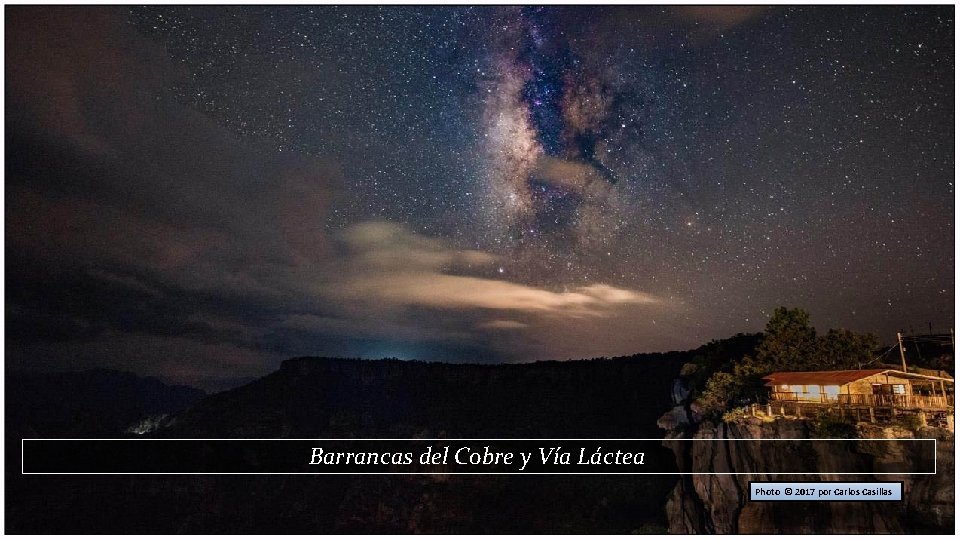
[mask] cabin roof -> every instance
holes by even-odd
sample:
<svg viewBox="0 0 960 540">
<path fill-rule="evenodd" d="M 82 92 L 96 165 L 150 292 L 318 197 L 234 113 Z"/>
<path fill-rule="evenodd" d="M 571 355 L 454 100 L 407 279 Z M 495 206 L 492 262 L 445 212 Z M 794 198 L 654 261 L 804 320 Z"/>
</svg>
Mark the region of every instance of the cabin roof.
<svg viewBox="0 0 960 540">
<path fill-rule="evenodd" d="M 868 369 L 866 370 L 809 371 L 787 372 L 775 372 L 763 377 L 767 386 L 799 384 L 828 385 L 841 385 L 876 375 L 885 373 L 906 379 L 939 380 L 953 382 L 953 378 L 908 373 L 891 369 Z"/>
</svg>

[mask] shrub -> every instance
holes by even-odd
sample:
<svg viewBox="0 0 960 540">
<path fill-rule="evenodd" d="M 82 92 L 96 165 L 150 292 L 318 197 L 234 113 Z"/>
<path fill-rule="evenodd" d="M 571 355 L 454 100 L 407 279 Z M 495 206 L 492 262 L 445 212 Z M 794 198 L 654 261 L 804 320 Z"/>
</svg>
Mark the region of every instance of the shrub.
<svg viewBox="0 0 960 540">
<path fill-rule="evenodd" d="M 920 419 L 919 415 L 909 414 L 901 415 L 894 419 L 893 424 L 908 430 L 915 432 L 922 428 L 923 424 Z"/>
<path fill-rule="evenodd" d="M 713 374 L 707 381 L 704 389 L 700 396 L 696 400 L 697 404 L 705 416 L 717 417 L 726 411 L 729 402 L 733 396 L 736 384 L 736 380 L 732 374 L 720 371 Z"/>
<path fill-rule="evenodd" d="M 812 431 L 819 437 L 832 438 L 856 438 L 858 434 L 856 426 L 852 420 L 841 417 L 833 411 L 821 411 L 816 417 L 811 420 Z"/>
<path fill-rule="evenodd" d="M 726 423 L 733 423 L 745 418 L 751 416 L 749 407 L 740 407 L 729 410 L 723 413 L 721 419 Z"/>
<path fill-rule="evenodd" d="M 692 363 L 687 363 L 682 366 L 680 373 L 680 377 L 689 377 L 696 373 L 700 370 L 700 366 L 696 364 Z"/>
</svg>

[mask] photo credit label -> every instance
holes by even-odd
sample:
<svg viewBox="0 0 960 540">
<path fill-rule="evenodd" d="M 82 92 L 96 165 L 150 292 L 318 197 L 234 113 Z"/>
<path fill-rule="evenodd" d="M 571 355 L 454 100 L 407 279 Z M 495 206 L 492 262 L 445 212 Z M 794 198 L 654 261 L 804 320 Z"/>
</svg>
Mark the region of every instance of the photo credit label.
<svg viewBox="0 0 960 540">
<path fill-rule="evenodd" d="M 901 501 L 903 494 L 903 482 L 755 482 L 750 482 L 750 501 Z"/>
</svg>

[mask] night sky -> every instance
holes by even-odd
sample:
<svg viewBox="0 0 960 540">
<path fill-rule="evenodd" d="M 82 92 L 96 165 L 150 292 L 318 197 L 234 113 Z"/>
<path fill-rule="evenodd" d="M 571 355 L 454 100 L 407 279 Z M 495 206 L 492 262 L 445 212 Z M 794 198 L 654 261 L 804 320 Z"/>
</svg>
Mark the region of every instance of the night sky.
<svg viewBox="0 0 960 540">
<path fill-rule="evenodd" d="M 350 7 L 226 7 L 66 8 L 13 6 L 6 13 L 6 350 L 8 367 L 43 371 L 110 367 L 216 389 L 271 371 L 286 357 L 312 355 L 484 362 L 582 358 L 690 348 L 740 332 L 758 332 L 779 305 L 807 308 L 817 328 L 843 327 L 876 334 L 888 344 L 898 329 L 946 329 L 954 325 L 954 7 L 934 7 Z"/>
</svg>

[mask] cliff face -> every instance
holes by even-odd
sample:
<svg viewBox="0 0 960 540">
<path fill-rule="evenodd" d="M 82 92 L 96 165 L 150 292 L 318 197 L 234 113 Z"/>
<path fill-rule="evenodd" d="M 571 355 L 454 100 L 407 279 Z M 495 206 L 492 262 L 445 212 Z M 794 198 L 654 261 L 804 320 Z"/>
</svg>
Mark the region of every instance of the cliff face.
<svg viewBox="0 0 960 540">
<path fill-rule="evenodd" d="M 751 451 L 748 446 L 731 441 L 705 445 L 675 440 L 664 443 L 674 450 L 679 469 L 688 471 L 741 472 L 787 469 L 801 459 L 813 460 L 820 471 L 865 471 L 861 476 L 820 475 L 683 475 L 671 494 L 666 507 L 670 533 L 775 533 L 952 533 L 954 526 L 954 439 L 952 433 L 931 428 L 915 433 L 907 429 L 859 424 L 859 440 L 843 449 L 833 445 L 805 455 L 778 445 L 763 453 Z M 902 502 L 750 502 L 748 493 L 750 481 L 788 481 L 792 480 L 904 481 L 904 498 Z M 771 422 L 753 418 L 720 424 L 697 420 L 684 403 L 690 393 L 674 391 L 675 408 L 661 418 L 660 425 L 670 431 L 668 438 L 737 439 L 759 439 L 816 438 L 807 422 L 781 419 Z M 882 443 L 881 438 L 937 438 L 937 475 L 875 475 L 867 473 L 918 459 L 902 446 Z"/>
</svg>

